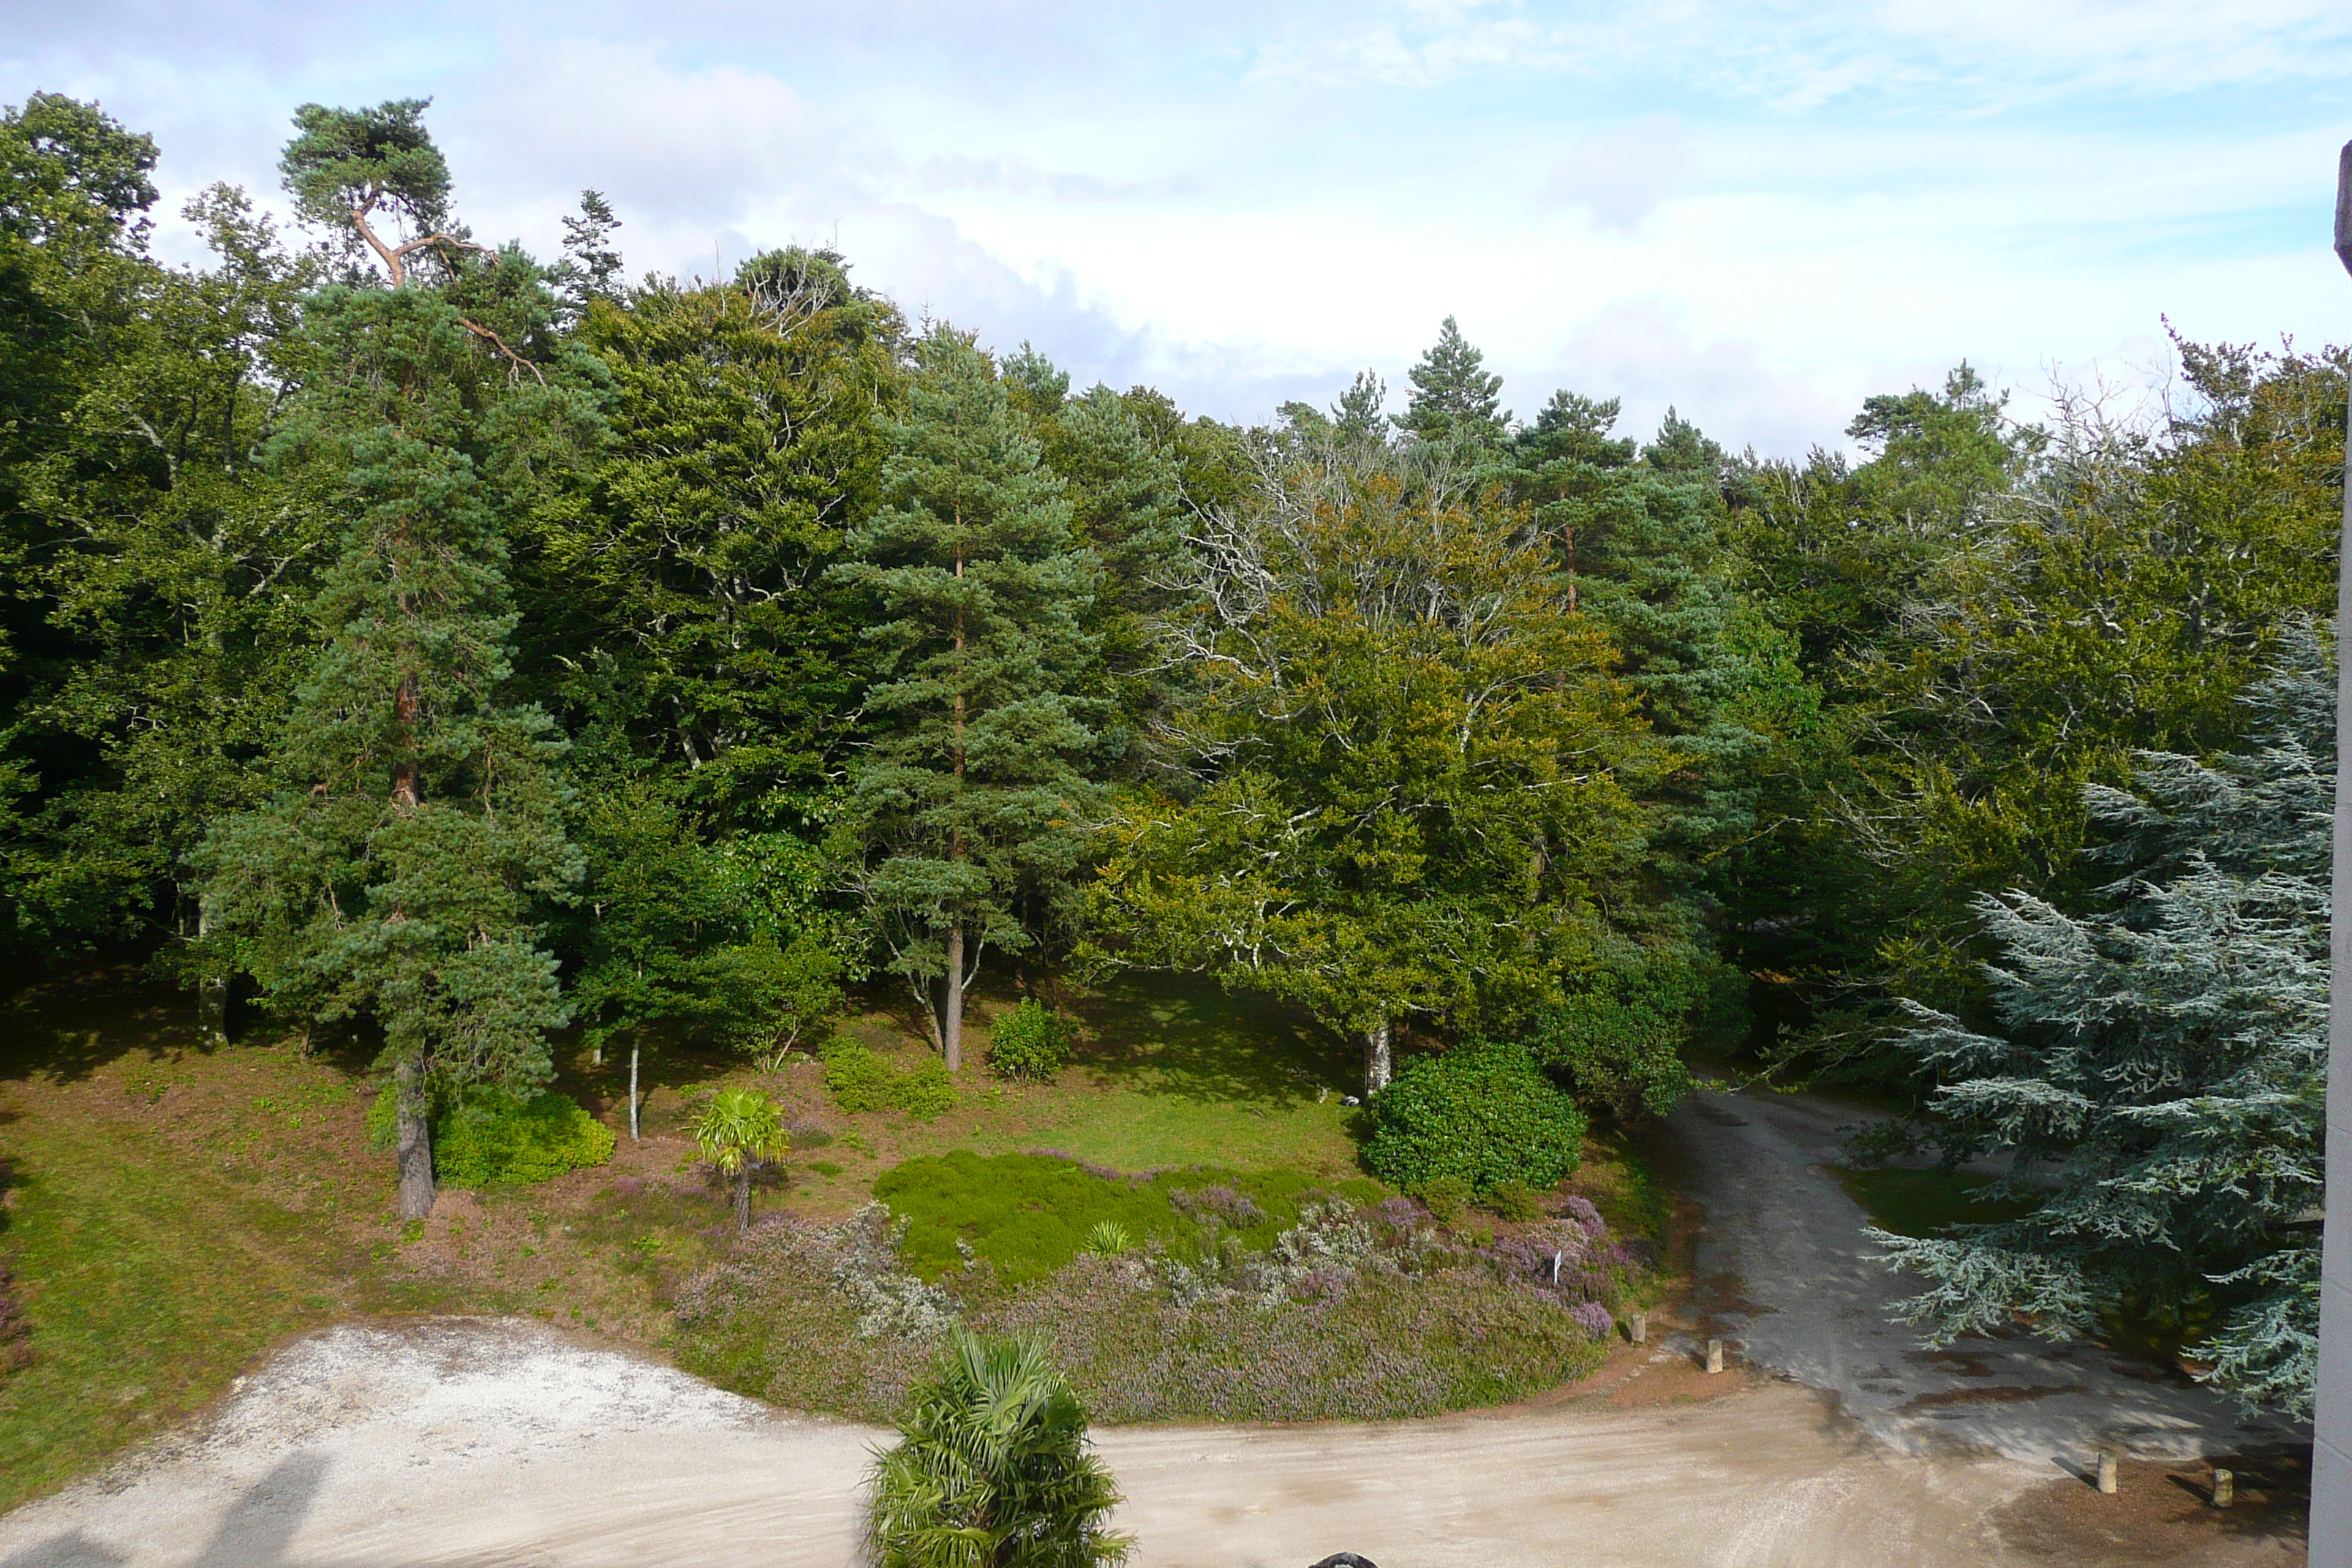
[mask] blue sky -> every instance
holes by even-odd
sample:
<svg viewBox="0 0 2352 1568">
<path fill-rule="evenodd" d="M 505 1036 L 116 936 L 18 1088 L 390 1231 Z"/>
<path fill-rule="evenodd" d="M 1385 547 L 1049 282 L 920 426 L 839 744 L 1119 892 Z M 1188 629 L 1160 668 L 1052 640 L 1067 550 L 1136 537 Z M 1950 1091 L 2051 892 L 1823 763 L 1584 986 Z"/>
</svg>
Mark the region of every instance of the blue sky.
<svg viewBox="0 0 2352 1568">
<path fill-rule="evenodd" d="M 1625 398 L 1628 428 L 1645 433 L 1670 403 L 1726 443 L 1790 456 L 1838 435 L 1864 395 L 1934 381 L 1966 356 L 2032 405 L 2056 382 L 2163 387 L 2166 318 L 2191 338 L 2312 344 L 2352 339 L 2352 286 L 2327 250 L 2336 147 L 2352 135 L 2352 6 L 2342 0 L 2026 0 L 1610 5 L 1410 3 L 961 4 L 448 4 L 0 0 L 0 100 L 42 88 L 91 98 L 161 142 L 166 207 L 216 178 L 275 197 L 274 159 L 295 105 L 427 94 L 474 229 L 550 252 L 583 185 L 609 194 L 631 268 L 704 274 L 764 245 L 837 239 L 862 280 L 1009 347 L 1030 339 L 1086 382 L 1155 383 L 1197 412 L 1258 419 L 1289 396 L 1326 401 L 1367 364 L 1394 384 L 1451 312 L 1507 379 L 1506 402 L 1528 415 L 1558 386 Z M 193 260 L 186 231 L 166 223 L 159 247 Z"/>
</svg>

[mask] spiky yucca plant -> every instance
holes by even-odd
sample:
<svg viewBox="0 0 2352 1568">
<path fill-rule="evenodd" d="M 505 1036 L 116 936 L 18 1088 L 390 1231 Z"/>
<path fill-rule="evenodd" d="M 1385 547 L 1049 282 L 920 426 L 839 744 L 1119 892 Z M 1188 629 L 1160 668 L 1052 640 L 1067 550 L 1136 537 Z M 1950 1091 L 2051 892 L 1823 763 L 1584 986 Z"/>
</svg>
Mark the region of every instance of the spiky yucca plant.
<svg viewBox="0 0 2352 1568">
<path fill-rule="evenodd" d="M 877 1455 L 868 1478 L 871 1498 L 866 1559 L 873 1568 L 1106 1568 L 1125 1562 L 1131 1542 L 1104 1528 L 1119 1498 L 1108 1468 L 1089 1450 L 1085 1410 L 1035 1340 L 982 1341 L 959 1329 L 932 1374 L 911 1392 L 898 1446 Z"/>
</svg>

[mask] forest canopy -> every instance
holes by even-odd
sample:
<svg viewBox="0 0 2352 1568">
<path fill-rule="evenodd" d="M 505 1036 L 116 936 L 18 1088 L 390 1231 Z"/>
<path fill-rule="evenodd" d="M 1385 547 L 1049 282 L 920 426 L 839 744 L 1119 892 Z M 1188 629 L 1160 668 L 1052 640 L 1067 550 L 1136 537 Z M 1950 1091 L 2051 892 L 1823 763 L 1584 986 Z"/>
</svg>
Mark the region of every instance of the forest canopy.
<svg viewBox="0 0 2352 1568">
<path fill-rule="evenodd" d="M 281 166 L 296 233 L 224 184 L 186 204 L 212 258 L 175 268 L 151 254 L 155 145 L 90 104 L 44 92 L 0 117 L 0 945 L 26 963 L 126 953 L 193 991 L 215 1035 L 238 1016 L 362 1042 L 394 1087 L 404 1209 L 431 1205 L 434 1107 L 545 1083 L 558 1037 L 640 1053 L 669 1039 L 768 1054 L 822 1031 L 849 986 L 903 987 L 950 1073 L 963 1070 L 965 997 L 983 973 L 1177 969 L 1296 1004 L 1362 1048 L 1368 1095 L 1408 1056 L 1504 1050 L 1605 1122 L 1664 1111 L 1690 1085 L 1693 1051 L 1782 1079 L 1868 1081 L 1909 1109 L 1893 1136 L 1954 1159 L 2004 1155 L 2034 1219 L 1900 1249 L 1931 1281 L 1923 1321 L 2081 1330 L 2133 1302 L 2200 1322 L 2222 1380 L 2291 1407 L 2309 1394 L 2306 1196 L 2317 1179 L 2312 965 L 2325 950 L 2326 847 L 2298 813 L 2331 752 L 2309 699 L 2326 680 L 2347 391 L 2346 353 L 2177 342 L 2178 382 L 2130 409 L 2063 395 L 2033 422 L 1965 363 L 1935 386 L 1877 395 L 1801 462 L 1727 451 L 1678 415 L 1631 434 L 1607 388 L 1556 389 L 1522 419 L 1452 318 L 1392 400 L 1370 370 L 1328 409 L 1293 402 L 1248 425 L 1188 416 L 1150 386 L 1079 388 L 1042 353 L 908 316 L 833 249 L 778 248 L 713 279 L 631 273 L 625 216 L 587 190 L 552 259 L 475 236 L 419 100 L 297 110 Z M 2168 1205 L 2133 1199 L 2154 1172 L 2186 1184 Z M 2089 1051 L 2121 1064 L 2094 1089 L 2071 1080 Z M 2251 1161 L 2273 1174 L 2251 1199 L 2230 1178 Z M 2252 963 L 2268 989 L 2214 1001 Z"/>
</svg>

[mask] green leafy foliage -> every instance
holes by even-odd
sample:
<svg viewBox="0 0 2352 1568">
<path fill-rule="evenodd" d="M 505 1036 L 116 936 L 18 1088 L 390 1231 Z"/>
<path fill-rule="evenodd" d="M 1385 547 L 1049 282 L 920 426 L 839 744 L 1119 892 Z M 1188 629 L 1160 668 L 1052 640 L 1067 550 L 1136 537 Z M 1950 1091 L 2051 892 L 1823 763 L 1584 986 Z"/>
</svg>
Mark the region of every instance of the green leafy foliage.
<svg viewBox="0 0 2352 1568">
<path fill-rule="evenodd" d="M 1183 792 L 1138 791 L 1122 800 L 1105 834 L 1102 868 L 1087 897 L 1089 961 L 1211 972 L 1229 984 L 1299 1000 L 1328 1026 L 1365 1038 L 1406 1017 L 1454 1029 L 1540 1005 L 1586 959 L 1608 923 L 1596 891 L 1631 878 L 1646 816 L 1638 796 L 1668 759 L 1647 740 L 1602 629 L 1568 610 L 1545 550 L 1489 492 L 1473 497 L 1385 452 L 1300 437 L 1296 450 L 1265 447 L 1261 485 L 1245 508 L 1213 520 L 1192 615 L 1170 632 L 1186 693 L 1171 728 L 1203 776 Z"/>
<path fill-rule="evenodd" d="M 1455 1177 L 1483 1194 L 1507 1181 L 1548 1189 L 1576 1168 L 1587 1126 L 1574 1101 L 1549 1080 L 1522 1046 L 1474 1039 L 1445 1052 L 1414 1060 L 1370 1103 L 1375 1128 L 1364 1149 L 1366 1164 L 1386 1182 L 1408 1188 L 1440 1178 Z"/>
<path fill-rule="evenodd" d="M 615 1149 L 615 1134 L 566 1095 L 550 1090 L 526 1096 L 478 1087 L 462 1093 L 455 1103 L 436 1110 L 433 1119 L 435 1168 L 438 1181 L 448 1187 L 471 1188 L 543 1182 L 572 1170 L 607 1163 Z M 371 1142 L 380 1148 L 392 1145 L 396 1120 L 394 1086 L 387 1084 L 371 1105 L 365 1121 Z"/>
<path fill-rule="evenodd" d="M 824 1085 L 839 1110 L 853 1114 L 877 1111 L 890 1107 L 891 1089 L 898 1075 L 888 1060 L 864 1045 L 836 1037 L 821 1049 Z"/>
<path fill-rule="evenodd" d="M 435 1156 L 436 1176 L 444 1184 L 462 1188 L 541 1182 L 572 1170 L 608 1163 L 615 1148 L 615 1134 L 566 1095 L 547 1090 L 527 1097 L 489 1089 L 468 1092 L 440 1121 L 436 1129 Z"/>
<path fill-rule="evenodd" d="M 914 1067 L 896 1076 L 887 1089 L 888 1104 L 919 1121 L 933 1120 L 953 1109 L 958 1097 L 953 1078 L 941 1059 L 928 1056 Z"/>
<path fill-rule="evenodd" d="M 1514 1223 L 1530 1223 L 1541 1217 L 1546 1210 L 1547 1194 L 1521 1181 L 1506 1181 L 1495 1184 L 1486 1194 L 1486 1204 L 1499 1217 Z"/>
<path fill-rule="evenodd" d="M 914 1388 L 899 1425 L 900 1443 L 877 1458 L 867 1481 L 870 1497 L 866 1560 L 877 1568 L 964 1568 L 976 1563 L 1012 1568 L 1091 1568 L 1125 1562 L 1130 1542 L 1108 1530 L 1108 1517 L 1120 1500 L 1108 1468 L 1088 1450 L 1086 1413 L 1036 1340 L 986 1342 L 961 1331 L 951 1339 L 931 1377 Z"/>
<path fill-rule="evenodd" d="M 1000 1078 L 1051 1082 L 1068 1059 L 1076 1037 L 1076 1023 L 1044 1006 L 1036 998 L 1024 996 L 1016 1006 L 998 1016 L 992 1023 L 987 1058 L 991 1070 Z"/>
<path fill-rule="evenodd" d="M 1458 1175 L 1441 1175 L 1409 1184 L 1408 1191 L 1422 1201 L 1440 1224 L 1450 1226 L 1458 1222 L 1468 1210 L 1477 1195 L 1470 1182 Z"/>
<path fill-rule="evenodd" d="M 853 1114 L 895 1109 L 919 1120 L 932 1120 L 952 1109 L 957 1098 L 954 1080 L 940 1059 L 930 1056 L 901 1072 L 887 1058 L 856 1041 L 835 1037 L 821 1050 L 826 1089 L 840 1110 Z"/>
<path fill-rule="evenodd" d="M 698 1118 L 693 1133 L 705 1159 L 712 1168 L 731 1179 L 739 1232 L 750 1225 L 751 1180 L 758 1168 L 779 1159 L 793 1146 L 779 1107 L 764 1094 L 739 1087 L 719 1089 Z"/>
</svg>

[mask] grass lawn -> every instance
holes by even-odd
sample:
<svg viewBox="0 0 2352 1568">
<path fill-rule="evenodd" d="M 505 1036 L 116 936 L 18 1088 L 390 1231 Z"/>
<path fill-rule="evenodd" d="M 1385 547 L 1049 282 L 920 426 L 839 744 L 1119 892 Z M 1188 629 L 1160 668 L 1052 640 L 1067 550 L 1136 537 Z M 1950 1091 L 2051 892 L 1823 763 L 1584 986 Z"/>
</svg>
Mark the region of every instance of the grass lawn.
<svg viewBox="0 0 2352 1568">
<path fill-rule="evenodd" d="M 1843 1185 L 1881 1229 L 1906 1237 L 1929 1237 L 1952 1224 L 2000 1222 L 2032 1212 L 2033 1205 L 2014 1200 L 1983 1200 L 1979 1195 L 1992 1178 L 1959 1172 L 1885 1168 L 1860 1169 L 1839 1167 L 1835 1171 Z"/>
<path fill-rule="evenodd" d="M 46 985 L 16 1001 L 0 1034 L 0 1230 L 33 1329 L 34 1364 L 0 1381 L 0 1508 L 7 1507 L 204 1405 L 257 1352 L 284 1334 L 359 1311 L 436 1304 L 436 1290 L 391 1286 L 369 1249 L 390 1250 L 389 1173 L 348 1155 L 364 1106 L 346 1075 L 284 1051 L 235 1047 L 206 1058 L 194 1052 L 185 1013 L 123 994 L 117 981 Z"/>
</svg>

